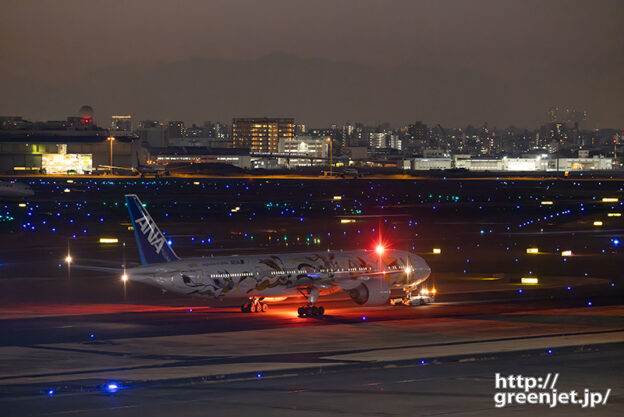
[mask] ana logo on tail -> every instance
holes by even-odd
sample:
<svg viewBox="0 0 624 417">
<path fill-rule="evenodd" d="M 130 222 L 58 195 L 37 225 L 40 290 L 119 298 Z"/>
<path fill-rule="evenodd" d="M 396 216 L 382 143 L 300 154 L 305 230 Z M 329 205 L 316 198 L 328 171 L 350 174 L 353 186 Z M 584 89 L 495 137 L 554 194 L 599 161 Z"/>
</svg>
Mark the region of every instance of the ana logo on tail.
<svg viewBox="0 0 624 417">
<path fill-rule="evenodd" d="M 165 238 L 157 227 L 149 217 L 144 216 L 136 220 L 135 219 L 135 224 L 140 227 L 141 233 L 144 235 L 146 235 L 148 231 L 147 239 L 150 245 L 153 246 L 157 254 L 159 254 L 166 242 Z"/>
</svg>

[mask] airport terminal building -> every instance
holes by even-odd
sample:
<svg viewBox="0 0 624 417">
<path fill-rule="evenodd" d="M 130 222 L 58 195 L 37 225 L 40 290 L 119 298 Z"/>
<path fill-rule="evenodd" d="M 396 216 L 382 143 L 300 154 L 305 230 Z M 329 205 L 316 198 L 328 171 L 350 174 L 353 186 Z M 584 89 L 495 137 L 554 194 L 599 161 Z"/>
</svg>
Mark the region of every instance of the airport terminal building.
<svg viewBox="0 0 624 417">
<path fill-rule="evenodd" d="M 102 165 L 114 165 L 127 167 L 134 166 L 134 154 L 140 147 L 134 136 L 127 134 L 113 136 L 106 130 L 90 132 L 52 131 L 40 131 L 28 133 L 10 134 L 6 132 L 0 132 L 0 172 L 26 172 L 56 174 L 74 173 L 79 174 L 91 173 L 96 170 Z"/>
<path fill-rule="evenodd" d="M 138 137 L 128 131 L 102 128 L 96 126 L 93 117 L 93 109 L 89 106 L 81 106 L 78 116 L 68 116 L 66 120 L 39 122 L 31 122 L 18 117 L 0 117 L 0 172 L 13 173 L 26 172 L 56 174 L 86 174 L 91 173 L 103 165 L 133 166 L 133 156 L 139 149 Z"/>
<path fill-rule="evenodd" d="M 230 165 L 242 169 L 248 169 L 252 167 L 252 159 L 249 149 L 215 148 L 197 147 L 178 147 L 171 146 L 160 148 L 149 148 L 149 160 L 154 163 L 165 165 L 190 165 L 223 164 Z"/>
<path fill-rule="evenodd" d="M 470 155 L 456 155 L 452 157 L 436 158 L 413 158 L 403 160 L 403 169 L 415 171 L 461 169 L 472 171 L 491 171 L 495 172 L 500 171 L 520 172 L 561 171 L 614 170 L 614 163 L 613 158 L 596 155 L 582 154 L 578 157 L 557 158 L 550 155 L 542 155 L 522 157 L 482 158 L 471 157 Z"/>
</svg>

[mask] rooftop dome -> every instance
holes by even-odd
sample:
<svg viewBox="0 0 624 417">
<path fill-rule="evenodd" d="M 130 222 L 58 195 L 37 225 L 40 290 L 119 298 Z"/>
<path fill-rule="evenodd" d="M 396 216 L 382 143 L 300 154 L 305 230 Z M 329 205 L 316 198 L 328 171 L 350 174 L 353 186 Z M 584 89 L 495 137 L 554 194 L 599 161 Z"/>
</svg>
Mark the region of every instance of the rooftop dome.
<svg viewBox="0 0 624 417">
<path fill-rule="evenodd" d="M 87 105 L 85 105 L 80 108 L 79 112 L 79 116 L 84 119 L 92 119 L 94 114 L 94 111 L 92 107 Z"/>
</svg>

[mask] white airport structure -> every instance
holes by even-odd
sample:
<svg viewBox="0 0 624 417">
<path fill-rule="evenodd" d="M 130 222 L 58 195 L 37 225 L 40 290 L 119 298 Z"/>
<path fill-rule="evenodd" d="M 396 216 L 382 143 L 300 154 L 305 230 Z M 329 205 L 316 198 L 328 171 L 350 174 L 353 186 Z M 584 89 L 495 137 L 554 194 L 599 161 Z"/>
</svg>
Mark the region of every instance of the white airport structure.
<svg viewBox="0 0 624 417">
<path fill-rule="evenodd" d="M 291 139 L 287 138 L 280 138 L 278 144 L 278 153 L 283 154 L 303 155 L 315 158 L 327 158 L 329 153 L 329 143 L 326 137 L 316 137 L 299 135 Z M 308 158 L 279 158 L 278 164 L 284 166 L 292 167 L 301 166 L 307 166 L 323 164 L 321 159 L 315 161 Z"/>
<path fill-rule="evenodd" d="M 609 170 L 614 168 L 613 158 L 608 158 L 601 156 L 586 156 L 574 158 L 554 158 L 547 155 L 539 155 L 530 157 L 506 158 L 476 158 L 469 155 L 454 155 L 453 158 L 412 158 L 403 160 L 403 169 L 419 171 L 424 170 L 434 170 L 463 169 L 471 171 L 514 171 L 519 172 L 542 171 Z"/>
</svg>

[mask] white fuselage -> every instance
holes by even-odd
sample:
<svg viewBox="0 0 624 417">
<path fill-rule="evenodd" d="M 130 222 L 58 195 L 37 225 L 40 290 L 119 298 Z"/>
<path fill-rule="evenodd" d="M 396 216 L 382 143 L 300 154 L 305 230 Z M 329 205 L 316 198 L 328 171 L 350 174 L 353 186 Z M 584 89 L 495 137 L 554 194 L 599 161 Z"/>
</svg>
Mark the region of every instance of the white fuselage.
<svg viewBox="0 0 624 417">
<path fill-rule="evenodd" d="M 136 171 L 137 171 L 144 174 L 149 173 L 164 173 L 166 170 L 165 166 L 152 164 L 142 165 L 142 164 L 137 166 Z"/>
<path fill-rule="evenodd" d="M 298 288 L 307 287 L 329 288 L 336 285 L 346 291 L 359 286 L 363 281 L 374 278 L 383 279 L 391 286 L 410 286 L 417 285 L 426 280 L 430 273 L 430 268 L 420 256 L 404 251 L 387 249 L 381 255 L 373 251 L 338 251 L 237 256 L 222 256 L 180 259 L 176 261 L 142 266 L 127 270 L 128 279 L 156 286 L 165 290 L 183 294 L 214 298 L 229 298 L 283 296 L 295 294 Z"/>
</svg>

